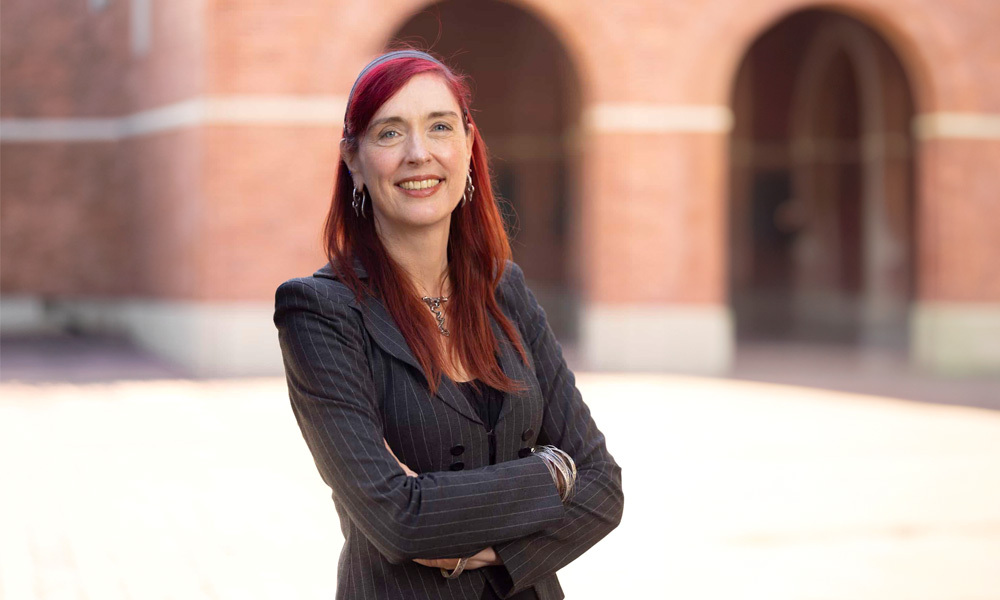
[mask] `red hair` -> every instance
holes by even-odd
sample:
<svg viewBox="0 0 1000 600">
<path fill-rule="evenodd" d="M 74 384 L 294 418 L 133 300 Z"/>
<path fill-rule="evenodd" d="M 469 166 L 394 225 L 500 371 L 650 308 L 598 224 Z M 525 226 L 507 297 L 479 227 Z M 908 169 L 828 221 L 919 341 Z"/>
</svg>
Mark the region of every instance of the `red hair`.
<svg viewBox="0 0 1000 600">
<path fill-rule="evenodd" d="M 489 319 L 492 315 L 527 365 L 527 358 L 514 327 L 498 306 L 495 292 L 511 254 L 508 237 L 493 194 L 486 147 L 470 113 L 471 92 L 465 78 L 439 63 L 419 57 L 408 56 L 388 60 L 371 68 L 357 83 L 345 116 L 344 143 L 351 152 L 358 152 L 360 140 L 378 109 L 416 75 L 430 72 L 438 75 L 455 96 L 464 117 L 466 130 L 473 125 L 471 168 L 475 192 L 470 202 L 461 204 L 452 212 L 447 254 L 452 293 L 446 306 L 452 348 L 470 376 L 490 386 L 506 391 L 524 390 L 524 384 L 506 376 L 497 363 L 499 347 Z M 444 368 L 444 354 L 436 340 L 440 334 L 436 321 L 413 284 L 387 252 L 376 232 L 372 210 L 367 218 L 356 216 L 351 205 L 353 185 L 346 163 L 339 160 L 334 191 L 324 230 L 327 258 L 340 277 L 363 303 L 366 292 L 380 298 L 427 376 L 430 393 L 436 393 Z M 359 260 L 369 274 L 369 286 L 364 284 L 352 269 L 355 259 Z"/>
</svg>

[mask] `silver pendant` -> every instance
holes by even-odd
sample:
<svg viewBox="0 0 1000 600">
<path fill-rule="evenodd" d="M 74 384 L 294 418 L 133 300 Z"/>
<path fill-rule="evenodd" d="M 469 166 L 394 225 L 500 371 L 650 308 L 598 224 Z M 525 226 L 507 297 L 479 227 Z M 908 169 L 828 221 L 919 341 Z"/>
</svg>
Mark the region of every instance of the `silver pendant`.
<svg viewBox="0 0 1000 600">
<path fill-rule="evenodd" d="M 429 297 L 425 296 L 421 299 L 427 304 L 431 311 L 435 316 L 438 323 L 438 328 L 440 333 L 445 336 L 450 336 L 450 332 L 444 327 L 444 316 L 441 304 L 447 301 L 448 297 Z"/>
</svg>

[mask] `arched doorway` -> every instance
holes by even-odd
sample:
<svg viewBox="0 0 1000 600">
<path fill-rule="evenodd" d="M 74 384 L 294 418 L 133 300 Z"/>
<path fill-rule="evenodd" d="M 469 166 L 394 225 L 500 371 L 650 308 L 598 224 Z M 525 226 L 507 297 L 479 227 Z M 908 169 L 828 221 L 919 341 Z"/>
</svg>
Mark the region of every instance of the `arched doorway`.
<svg viewBox="0 0 1000 600">
<path fill-rule="evenodd" d="M 575 233 L 578 221 L 579 142 L 577 134 L 580 115 L 580 87 L 576 72 L 562 44 L 543 22 L 521 8 L 497 1 L 469 2 L 450 0 L 433 5 L 412 16 L 391 38 L 390 44 L 407 43 L 430 49 L 473 79 L 475 117 L 489 149 L 494 171 L 493 178 L 511 234 L 514 256 L 548 314 L 552 326 L 560 340 L 575 340 L 577 333 L 578 294 Z"/>
<path fill-rule="evenodd" d="M 745 54 L 733 87 L 732 104 L 735 119 L 731 145 L 730 214 L 730 296 L 736 320 L 738 342 L 771 340 L 855 344 L 903 351 L 908 343 L 908 316 L 914 288 L 914 225 L 913 142 L 909 130 L 914 111 L 911 89 L 899 59 L 879 34 L 856 19 L 827 10 L 807 10 L 790 15 L 761 35 Z"/>
</svg>

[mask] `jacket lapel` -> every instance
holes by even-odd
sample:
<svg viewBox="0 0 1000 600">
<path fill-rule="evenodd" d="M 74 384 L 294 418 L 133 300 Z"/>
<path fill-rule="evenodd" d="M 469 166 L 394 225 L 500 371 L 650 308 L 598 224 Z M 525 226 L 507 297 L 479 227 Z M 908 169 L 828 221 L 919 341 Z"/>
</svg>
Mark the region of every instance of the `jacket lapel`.
<svg viewBox="0 0 1000 600">
<path fill-rule="evenodd" d="M 479 416 L 477 411 L 471 406 L 468 400 L 454 382 L 450 378 L 445 375 L 441 379 L 437 394 L 438 397 L 461 414 L 473 421 L 485 427 L 485 425 Z"/>
<path fill-rule="evenodd" d="M 384 304 L 379 298 L 367 294 L 363 305 L 352 302 L 361 312 L 365 328 L 382 350 L 419 371 L 427 382 L 427 375 L 412 353 L 402 333 L 395 324 Z M 437 397 L 459 413 L 473 421 L 482 425 L 481 419 L 454 382 L 448 376 L 443 376 L 437 392 Z M 339 279 L 329 263 L 314 273 L 314 276 Z M 359 278 L 365 279 L 369 276 L 360 261 L 355 260 L 354 269 Z"/>
<path fill-rule="evenodd" d="M 494 335 L 499 343 L 499 361 L 502 371 L 512 380 L 528 384 L 529 378 L 534 376 L 521 361 L 520 355 L 509 340 L 501 327 L 491 315 L 490 320 Z M 530 392 L 530 385 L 529 391 L 521 392 L 504 392 L 504 400 L 497 422 L 497 428 L 499 428 L 505 417 L 509 414 L 518 398 Z"/>
<path fill-rule="evenodd" d="M 362 309 L 363 320 L 366 328 L 378 345 L 388 353 L 418 370 L 427 382 L 428 377 L 410 350 L 405 338 L 394 322 L 381 300 L 368 295 L 365 305 Z M 482 424 L 481 420 L 462 392 L 452 380 L 446 376 L 442 376 L 436 396 L 452 408 L 475 422 Z"/>
</svg>

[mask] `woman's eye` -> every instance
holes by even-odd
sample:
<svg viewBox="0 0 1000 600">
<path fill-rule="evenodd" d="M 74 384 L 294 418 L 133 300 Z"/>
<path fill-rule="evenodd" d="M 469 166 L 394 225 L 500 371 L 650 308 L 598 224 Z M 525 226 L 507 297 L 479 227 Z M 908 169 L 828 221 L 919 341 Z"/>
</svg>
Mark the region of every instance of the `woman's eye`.
<svg viewBox="0 0 1000 600">
<path fill-rule="evenodd" d="M 390 139 L 394 137 L 398 136 L 398 132 L 392 130 L 388 130 L 383 132 L 379 135 L 379 139 Z"/>
<path fill-rule="evenodd" d="M 452 129 L 451 126 L 445 123 L 436 123 L 432 128 L 432 130 L 437 131 L 449 131 Z"/>
</svg>

